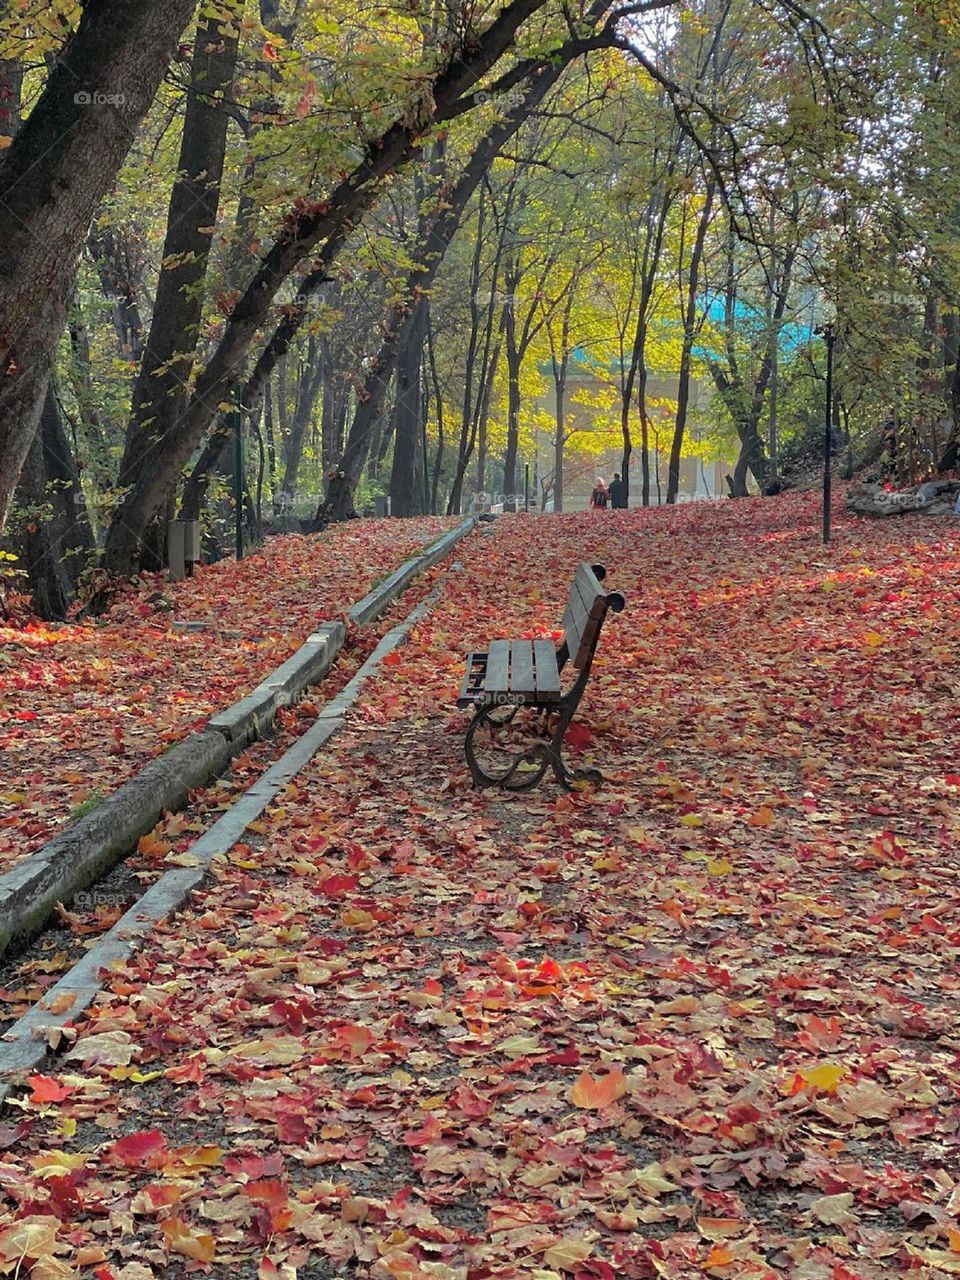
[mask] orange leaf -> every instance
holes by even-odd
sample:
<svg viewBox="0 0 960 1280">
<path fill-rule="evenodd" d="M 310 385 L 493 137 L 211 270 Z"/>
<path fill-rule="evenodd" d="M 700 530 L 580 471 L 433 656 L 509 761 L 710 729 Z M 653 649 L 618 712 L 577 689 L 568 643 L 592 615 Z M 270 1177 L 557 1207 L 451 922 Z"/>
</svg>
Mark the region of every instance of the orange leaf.
<svg viewBox="0 0 960 1280">
<path fill-rule="evenodd" d="M 41 1075 L 34 1075 L 27 1078 L 28 1083 L 33 1086 L 33 1091 L 30 1096 L 29 1101 L 36 1103 L 47 1103 L 63 1101 L 73 1090 L 72 1086 L 61 1085 L 51 1078 Z"/>
<path fill-rule="evenodd" d="M 574 1105 L 586 1109 L 594 1109 L 601 1110 L 610 1105 L 625 1094 L 628 1088 L 623 1070 L 616 1068 L 607 1075 L 595 1079 L 585 1070 L 571 1089 L 571 1099 Z"/>
<path fill-rule="evenodd" d="M 729 1265 L 734 1259 L 734 1253 L 727 1245 L 715 1244 L 711 1249 L 704 1263 L 704 1267 L 720 1267 Z"/>
<path fill-rule="evenodd" d="M 202 1262 L 213 1262 L 215 1254 L 215 1243 L 212 1235 L 204 1232 L 194 1233 L 182 1219 L 175 1217 L 163 1222 L 162 1228 L 169 1250 Z"/>
<path fill-rule="evenodd" d="M 773 811 L 769 806 L 763 805 L 748 818 L 748 825 L 755 827 L 764 828 L 768 827 L 772 824 L 774 817 Z"/>
</svg>

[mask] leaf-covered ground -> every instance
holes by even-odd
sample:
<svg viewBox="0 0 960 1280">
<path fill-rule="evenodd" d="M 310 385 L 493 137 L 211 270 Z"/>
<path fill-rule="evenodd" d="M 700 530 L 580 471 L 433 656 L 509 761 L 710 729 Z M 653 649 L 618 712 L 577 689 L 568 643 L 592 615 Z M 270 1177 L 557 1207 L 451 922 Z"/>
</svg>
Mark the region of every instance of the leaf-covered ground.
<svg viewBox="0 0 960 1280">
<path fill-rule="evenodd" d="M 159 578 L 120 599 L 104 619 L 62 628 L 39 623 L 0 628 L 0 872 L 44 843 L 62 823 L 125 782 L 147 760 L 204 723 L 207 716 L 244 696 L 272 669 L 291 655 L 320 622 L 338 618 L 377 582 L 450 525 L 451 521 L 430 518 L 403 522 L 364 520 L 342 525 L 316 536 L 275 538 L 238 565 L 232 559 L 203 569 L 195 578 L 176 585 Z M 172 627 L 175 621 L 203 623 L 202 631 L 181 634 Z"/>
<path fill-rule="evenodd" d="M 832 548 L 821 548 L 812 500 L 790 497 L 663 512 L 504 519 L 468 540 L 439 605 L 369 688 L 351 723 L 236 849 L 192 909 L 168 925 L 80 1022 L 70 1051 L 28 1082 L 2 1132 L 0 1272 L 142 1280 L 207 1272 L 216 1276 L 575 1280 L 663 1276 L 844 1280 L 960 1274 L 960 526 L 950 522 L 840 523 Z M 463 651 L 486 638 L 555 626 L 574 562 L 602 559 L 629 606 L 606 627 L 575 743 L 608 777 L 599 793 L 504 796 L 470 790 L 462 755 L 463 714 L 453 709 Z"/>
</svg>

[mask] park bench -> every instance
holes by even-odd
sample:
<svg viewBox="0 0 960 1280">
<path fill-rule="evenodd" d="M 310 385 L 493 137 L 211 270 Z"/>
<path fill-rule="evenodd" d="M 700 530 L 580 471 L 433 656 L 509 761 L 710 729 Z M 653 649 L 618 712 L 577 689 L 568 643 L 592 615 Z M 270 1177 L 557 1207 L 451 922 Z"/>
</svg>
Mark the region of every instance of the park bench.
<svg viewBox="0 0 960 1280">
<path fill-rule="evenodd" d="M 466 734 L 465 753 L 475 784 L 481 788 L 493 785 L 516 791 L 533 789 L 551 767 L 558 782 L 568 790 L 577 781 L 601 782 L 599 770 L 570 770 L 562 759 L 563 740 L 586 687 L 603 623 L 609 609 L 620 613 L 626 605 L 621 593 L 605 591 L 601 584 L 607 573 L 602 565 L 580 564 L 574 575 L 562 621 L 564 637 L 558 648 L 548 639 L 492 640 L 487 651 L 470 653 L 457 706 L 476 710 Z M 538 711 L 540 740 L 529 746 L 522 740 L 530 735 L 514 722 L 519 710 L 525 707 Z M 569 663 L 578 673 L 574 683 L 564 692 L 562 676 Z"/>
</svg>

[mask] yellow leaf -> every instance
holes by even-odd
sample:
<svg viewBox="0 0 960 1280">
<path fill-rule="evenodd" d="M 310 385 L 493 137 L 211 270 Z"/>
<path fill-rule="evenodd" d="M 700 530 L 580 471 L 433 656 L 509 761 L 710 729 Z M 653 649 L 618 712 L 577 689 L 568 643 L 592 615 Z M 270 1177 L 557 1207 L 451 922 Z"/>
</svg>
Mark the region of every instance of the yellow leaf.
<svg viewBox="0 0 960 1280">
<path fill-rule="evenodd" d="M 534 1036 L 513 1035 L 500 1042 L 499 1048 L 502 1053 L 515 1057 L 522 1057 L 535 1053 L 543 1053 L 547 1051 L 538 1038 Z"/>
<path fill-rule="evenodd" d="M 882 634 L 875 632 L 867 632 L 863 638 L 866 645 L 870 647 L 879 647 L 885 643 L 885 638 Z"/>
<path fill-rule="evenodd" d="M 697 1227 L 701 1235 L 706 1239 L 713 1241 L 721 1240 L 741 1234 L 744 1229 L 744 1223 L 738 1218 L 717 1218 L 703 1217 L 697 1220 Z"/>
<path fill-rule="evenodd" d="M 61 1150 L 51 1150 L 42 1155 L 30 1157 L 28 1162 L 39 1176 L 45 1179 L 51 1177 L 67 1177 L 71 1171 L 83 1167 L 88 1157 L 84 1154 L 72 1155 Z"/>
<path fill-rule="evenodd" d="M 341 916 L 342 923 L 347 927 L 356 929 L 360 931 L 370 931 L 374 926 L 375 922 L 371 913 L 363 909 L 352 908 L 344 911 Z"/>
<path fill-rule="evenodd" d="M 680 817 L 680 824 L 689 827 L 698 828 L 704 826 L 704 819 L 700 814 L 688 813 Z"/>
<path fill-rule="evenodd" d="M 548 1248 L 543 1255 L 544 1260 L 550 1267 L 557 1267 L 563 1270 L 573 1272 L 578 1264 L 586 1260 L 592 1252 L 592 1245 L 587 1241 L 568 1239 Z"/>
<path fill-rule="evenodd" d="M 58 1252 L 66 1252 L 70 1247 L 66 1242 L 57 1240 L 57 1233 L 63 1223 L 53 1215 L 30 1215 L 0 1231 L 0 1259 L 20 1265 L 25 1257 L 33 1259 L 46 1259 Z"/>
<path fill-rule="evenodd" d="M 657 1013 L 672 1015 L 691 1015 L 697 1012 L 700 1007 L 699 999 L 693 995 L 682 995 L 657 1007 Z"/>
<path fill-rule="evenodd" d="M 421 1100 L 419 1106 L 423 1109 L 429 1111 L 444 1108 L 447 1104 L 447 1095 L 435 1095 Z"/>
<path fill-rule="evenodd" d="M 630 1179 L 630 1185 L 640 1187 L 647 1195 L 657 1196 L 664 1193 L 676 1190 L 676 1185 L 667 1179 L 659 1162 L 655 1162 L 635 1171 Z"/>
<path fill-rule="evenodd" d="M 828 1062 L 824 1062 L 813 1068 L 802 1069 L 799 1073 L 804 1082 L 805 1086 L 819 1093 L 834 1093 L 839 1083 L 847 1073 L 847 1069 L 842 1065 Z"/>
<path fill-rule="evenodd" d="M 843 1226 L 857 1222 L 856 1216 L 849 1212 L 854 1200 L 854 1195 L 851 1191 L 837 1194 L 823 1196 L 814 1200 L 809 1207 L 811 1212 L 822 1224 L 834 1226 Z"/>
<path fill-rule="evenodd" d="M 238 1056 L 273 1065 L 286 1065 L 294 1062 L 303 1057 L 306 1051 L 303 1042 L 293 1036 L 278 1036 L 268 1040 L 258 1040 L 238 1046 L 235 1051 Z"/>
<path fill-rule="evenodd" d="M 174 1252 L 204 1262 L 213 1262 L 215 1254 L 215 1244 L 213 1235 L 203 1232 L 194 1232 L 182 1219 L 175 1217 L 164 1222 L 162 1228 L 169 1249 Z"/>
<path fill-rule="evenodd" d="M 616 1068 L 607 1075 L 594 1079 L 585 1070 L 571 1089 L 571 1099 L 574 1105 L 586 1109 L 594 1109 L 601 1110 L 610 1105 L 625 1094 L 628 1088 L 623 1070 Z"/>
<path fill-rule="evenodd" d="M 205 1146 L 190 1146 L 177 1149 L 174 1153 L 176 1163 L 187 1168 L 212 1168 L 220 1165 L 224 1150 L 218 1146 L 209 1145 Z"/>
<path fill-rule="evenodd" d="M 119 1066 L 112 1069 L 109 1073 L 111 1078 L 122 1081 L 131 1081 L 138 1084 L 149 1083 L 164 1076 L 164 1071 L 160 1070 L 148 1072 L 142 1072 L 133 1066 Z"/>
<path fill-rule="evenodd" d="M 200 859 L 188 850 L 181 851 L 183 852 L 169 854 L 164 860 L 164 865 L 173 865 L 186 868 L 192 868 L 200 865 Z"/>
<path fill-rule="evenodd" d="M 710 875 L 716 877 L 726 876 L 733 871 L 733 866 L 727 858 L 719 859 L 708 859 L 706 863 L 707 868 Z"/>
<path fill-rule="evenodd" d="M 910 1253 L 928 1263 L 939 1271 L 955 1275 L 960 1275 L 960 1257 L 956 1257 L 953 1253 L 934 1249 L 918 1249 L 907 1244 Z"/>
</svg>

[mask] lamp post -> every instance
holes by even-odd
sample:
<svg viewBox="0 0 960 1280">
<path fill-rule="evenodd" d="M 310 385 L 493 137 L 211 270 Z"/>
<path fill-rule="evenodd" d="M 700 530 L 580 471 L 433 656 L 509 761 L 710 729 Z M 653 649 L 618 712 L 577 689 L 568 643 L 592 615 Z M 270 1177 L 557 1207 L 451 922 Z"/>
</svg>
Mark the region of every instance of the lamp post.
<svg viewBox="0 0 960 1280">
<path fill-rule="evenodd" d="M 243 486 L 244 475 L 243 426 L 241 394 L 238 386 L 234 391 L 233 429 L 234 461 L 235 536 L 236 556 L 238 561 L 242 560 L 244 553 L 243 520 Z"/>
<path fill-rule="evenodd" d="M 833 393 L 833 371 L 836 336 L 835 324 L 831 320 L 824 328 L 827 356 L 826 381 L 826 401 L 824 427 L 823 513 L 823 544 L 829 543 L 831 535 L 831 463 L 832 441 Z"/>
<path fill-rule="evenodd" d="M 824 317 L 822 324 L 815 329 L 815 333 L 824 338 L 826 349 L 826 377 L 823 452 L 823 483 L 822 539 L 824 544 L 829 544 L 831 537 L 831 516 L 832 474 L 831 470 L 833 405 L 834 397 L 834 351 L 837 339 L 836 322 L 836 307 L 828 303 L 823 308 Z"/>
</svg>

